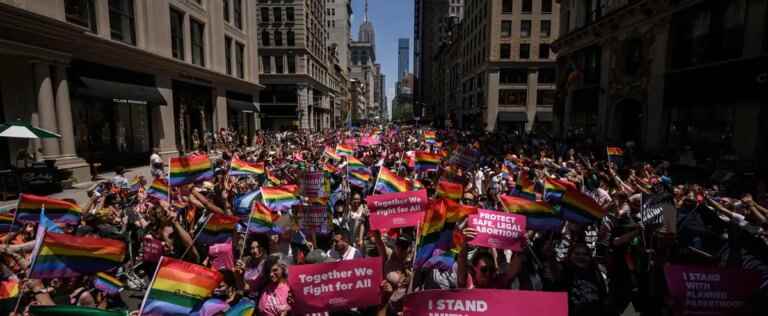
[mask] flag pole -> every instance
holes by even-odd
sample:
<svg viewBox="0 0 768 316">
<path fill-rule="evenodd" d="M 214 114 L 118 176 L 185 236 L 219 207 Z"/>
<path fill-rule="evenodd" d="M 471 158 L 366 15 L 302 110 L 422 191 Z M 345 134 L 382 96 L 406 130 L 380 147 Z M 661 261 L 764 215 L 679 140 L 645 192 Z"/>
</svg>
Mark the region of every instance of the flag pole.
<svg viewBox="0 0 768 316">
<path fill-rule="evenodd" d="M 248 215 L 248 222 L 246 226 L 246 229 L 244 233 L 242 233 L 243 242 L 243 246 L 241 248 L 238 260 L 242 258 L 244 254 L 245 250 L 245 248 L 249 246 L 246 244 L 247 240 L 247 237 L 249 233 L 249 229 L 251 224 L 251 214 L 253 211 L 253 206 L 251 206 L 251 209 L 249 214 Z M 256 203 L 255 200 L 254 203 Z"/>
<path fill-rule="evenodd" d="M 213 217 L 213 213 L 211 213 L 205 220 L 201 229 L 196 233 L 191 245 L 187 247 L 180 258 L 182 260 L 184 260 L 185 256 L 194 245 L 196 241 L 203 231 L 207 225 L 208 221 Z"/>
<path fill-rule="evenodd" d="M 40 222 L 38 226 L 36 234 L 35 243 L 33 250 L 30 264 L 28 268 L 28 276 L 30 275 L 33 269 L 40 251 L 45 235 L 47 231 Z M 23 293 L 19 293 L 18 297 L 15 304 L 13 311 L 14 315 L 16 313 L 19 307 L 21 300 L 23 296 Z"/>
<path fill-rule="evenodd" d="M 422 225 L 421 221 L 416 227 L 416 234 L 414 244 L 414 248 L 412 262 L 411 266 L 413 269 L 413 274 L 411 277 L 407 293 L 411 293 L 413 292 L 414 280 L 415 279 L 417 274 L 420 274 L 420 269 L 415 268 L 415 262 L 416 260 L 418 247 L 421 236 L 420 237 L 421 223 Z"/>
<path fill-rule="evenodd" d="M 145 305 L 152 287 L 156 279 L 158 273 L 162 265 L 162 262 L 165 256 L 161 256 L 161 257 L 158 261 L 157 266 L 154 272 L 153 277 L 150 282 L 146 291 L 139 310 L 139 314 L 137 315 L 142 315 Z"/>
</svg>

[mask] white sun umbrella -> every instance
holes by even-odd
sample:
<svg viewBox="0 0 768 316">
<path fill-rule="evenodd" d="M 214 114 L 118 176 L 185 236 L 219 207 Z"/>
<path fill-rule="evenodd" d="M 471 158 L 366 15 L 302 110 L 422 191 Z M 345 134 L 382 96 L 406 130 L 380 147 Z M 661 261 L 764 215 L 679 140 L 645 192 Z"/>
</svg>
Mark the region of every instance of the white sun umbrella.
<svg viewBox="0 0 768 316">
<path fill-rule="evenodd" d="M 61 135 L 47 130 L 35 127 L 30 124 L 20 121 L 15 122 L 0 124 L 0 137 L 13 138 L 38 139 L 41 138 L 61 138 Z"/>
</svg>

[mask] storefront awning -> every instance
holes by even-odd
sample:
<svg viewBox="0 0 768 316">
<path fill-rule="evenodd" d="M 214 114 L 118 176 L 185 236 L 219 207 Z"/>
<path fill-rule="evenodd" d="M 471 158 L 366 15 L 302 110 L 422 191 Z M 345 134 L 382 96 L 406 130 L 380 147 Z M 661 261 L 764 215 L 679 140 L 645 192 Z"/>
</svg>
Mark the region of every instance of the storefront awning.
<svg viewBox="0 0 768 316">
<path fill-rule="evenodd" d="M 228 106 L 232 109 L 239 111 L 248 112 L 260 112 L 258 105 L 256 103 L 239 100 L 228 98 Z"/>
<path fill-rule="evenodd" d="M 536 120 L 540 122 L 552 122 L 553 120 L 553 113 L 550 111 L 537 111 L 536 114 Z"/>
<path fill-rule="evenodd" d="M 498 115 L 498 121 L 501 122 L 526 122 L 528 121 L 527 114 L 526 112 L 499 112 Z"/>
<path fill-rule="evenodd" d="M 85 85 L 76 90 L 77 94 L 87 96 L 98 98 L 111 100 L 117 103 L 140 104 L 167 105 L 166 101 L 156 87 L 131 84 L 84 77 L 80 77 L 80 81 Z"/>
</svg>

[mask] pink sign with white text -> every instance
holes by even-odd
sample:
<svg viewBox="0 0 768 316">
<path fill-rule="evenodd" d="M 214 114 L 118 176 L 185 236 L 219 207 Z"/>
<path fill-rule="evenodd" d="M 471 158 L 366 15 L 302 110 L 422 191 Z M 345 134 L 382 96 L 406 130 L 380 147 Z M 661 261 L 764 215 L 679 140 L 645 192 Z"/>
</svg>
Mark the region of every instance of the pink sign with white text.
<svg viewBox="0 0 768 316">
<path fill-rule="evenodd" d="M 752 315 L 750 301 L 759 287 L 760 277 L 755 272 L 733 269 L 725 269 L 714 267 L 685 266 L 680 265 L 668 265 L 664 267 L 670 295 L 673 299 L 675 315 Z"/>
<path fill-rule="evenodd" d="M 418 191 L 373 195 L 367 197 L 366 201 L 370 214 L 369 220 L 371 229 L 384 229 L 415 226 L 419 224 L 424 215 L 424 210 L 428 202 L 426 189 Z"/>
<path fill-rule="evenodd" d="M 292 310 L 300 314 L 307 313 L 342 310 L 347 310 L 351 308 L 378 305 L 380 301 L 380 284 L 382 280 L 382 264 L 380 256 L 362 259 L 327 263 L 304 265 L 293 265 L 289 267 L 288 276 L 288 283 L 295 298 L 295 303 Z"/>
<path fill-rule="evenodd" d="M 514 290 L 463 289 L 461 290 L 430 290 L 411 293 L 405 298 L 404 311 L 404 316 L 440 316 L 444 315 L 471 316 L 481 315 L 486 316 L 568 316 L 568 309 L 567 294 L 563 292 L 518 291 Z"/>
<path fill-rule="evenodd" d="M 526 225 L 526 218 L 525 216 L 481 209 L 479 209 L 477 214 L 469 215 L 468 227 L 477 230 L 477 236 L 469 242 L 472 245 L 484 247 L 506 249 L 520 252 L 522 243 L 525 237 Z"/>
</svg>

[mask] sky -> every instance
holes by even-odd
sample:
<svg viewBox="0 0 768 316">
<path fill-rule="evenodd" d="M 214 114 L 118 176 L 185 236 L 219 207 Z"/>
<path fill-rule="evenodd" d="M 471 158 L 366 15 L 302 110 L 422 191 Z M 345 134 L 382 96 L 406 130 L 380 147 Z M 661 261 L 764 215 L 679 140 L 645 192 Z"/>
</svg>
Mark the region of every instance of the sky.
<svg viewBox="0 0 768 316">
<path fill-rule="evenodd" d="M 374 26 L 376 41 L 376 62 L 382 65 L 382 70 L 386 77 L 386 90 L 387 98 L 390 105 L 395 95 L 395 85 L 397 78 L 398 50 L 398 38 L 406 38 L 410 40 L 409 60 L 410 72 L 412 72 L 413 60 L 413 30 L 414 0 L 368 0 L 368 17 Z M 354 40 L 358 40 L 358 30 L 364 16 L 364 0 L 352 0 L 353 9 L 352 28 L 352 36 Z"/>
</svg>

